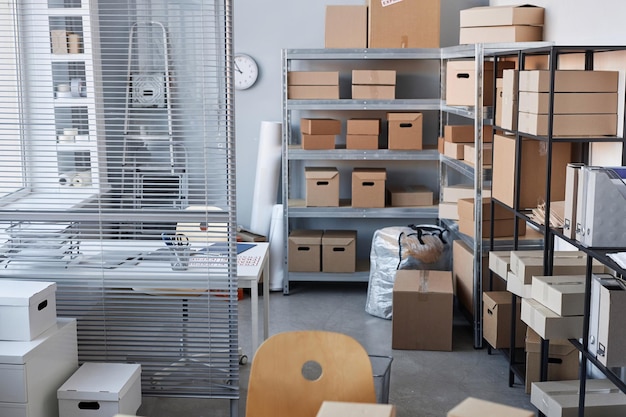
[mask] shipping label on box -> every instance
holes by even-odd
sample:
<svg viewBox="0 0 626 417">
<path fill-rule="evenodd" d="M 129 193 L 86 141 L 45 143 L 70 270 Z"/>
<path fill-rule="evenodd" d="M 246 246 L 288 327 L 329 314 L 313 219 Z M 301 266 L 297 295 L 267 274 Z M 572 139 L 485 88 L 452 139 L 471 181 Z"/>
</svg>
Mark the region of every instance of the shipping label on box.
<svg viewBox="0 0 626 417">
<path fill-rule="evenodd" d="M 327 5 L 325 13 L 325 48 L 367 48 L 367 20 L 368 8 L 364 5 Z"/>
<path fill-rule="evenodd" d="M 290 232 L 288 239 L 288 270 L 291 272 L 321 272 L 321 246 L 323 230 L 313 230 L 297 229 Z"/>
<path fill-rule="evenodd" d="M 539 302 L 561 316 L 569 316 L 584 315 L 585 275 L 562 275 L 560 276 L 532 276 L 532 297 Z"/>
<path fill-rule="evenodd" d="M 418 150 L 422 149 L 422 141 L 423 117 L 422 113 L 387 113 L 388 129 L 388 149 L 403 150 Z"/>
<path fill-rule="evenodd" d="M 395 86 L 396 82 L 396 70 L 352 70 L 352 85 L 382 85 Z"/>
<path fill-rule="evenodd" d="M 460 27 L 506 26 L 515 25 L 544 26 L 544 8 L 530 5 L 513 5 L 511 6 L 482 6 L 465 9 L 460 11 Z"/>
<path fill-rule="evenodd" d="M 523 298 L 521 305 L 521 319 L 540 336 L 544 339 L 577 339 L 581 337 L 583 328 L 583 316 L 574 316 L 562 317 L 532 298 Z"/>
<path fill-rule="evenodd" d="M 341 133 L 341 121 L 336 119 L 324 118 L 300 118 L 300 128 L 302 133 L 312 135 L 337 135 Z"/>
<path fill-rule="evenodd" d="M 585 92 L 618 92 L 618 71 L 600 71 L 570 70 L 557 70 L 554 74 L 554 92 L 558 93 Z M 550 71 L 546 70 L 525 70 L 519 72 L 519 91 L 542 92 L 549 92 L 551 75 Z"/>
<path fill-rule="evenodd" d="M 371 208 L 381 208 L 385 207 L 385 192 L 386 168 L 354 168 L 352 174 L 352 207 Z"/>
<path fill-rule="evenodd" d="M 452 351 L 452 343 L 453 286 L 451 271 L 398 270 L 395 277 L 392 295 L 393 314 L 392 319 L 392 349 L 431 350 Z"/>
<path fill-rule="evenodd" d="M 357 232 L 353 230 L 325 230 L 322 236 L 322 272 L 343 273 L 348 273 L 355 272 L 356 268 L 356 244 Z"/>
<path fill-rule="evenodd" d="M 339 206 L 339 172 L 337 168 L 327 167 L 305 167 L 306 189 L 306 206 L 319 207 L 335 207 Z"/>
</svg>

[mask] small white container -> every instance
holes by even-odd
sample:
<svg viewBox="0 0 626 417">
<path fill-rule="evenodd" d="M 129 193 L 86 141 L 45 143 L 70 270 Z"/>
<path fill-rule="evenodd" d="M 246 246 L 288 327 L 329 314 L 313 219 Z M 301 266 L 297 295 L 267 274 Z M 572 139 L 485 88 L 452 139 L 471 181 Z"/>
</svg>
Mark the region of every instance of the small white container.
<svg viewBox="0 0 626 417">
<path fill-rule="evenodd" d="M 92 363 L 86 362 L 56 391 L 59 404 L 59 417 L 109 417 L 119 414 L 135 415 L 141 404 L 141 368 L 139 364 L 108 363 Z"/>
<path fill-rule="evenodd" d="M 13 341 L 31 341 L 56 323 L 56 283 L 50 282 L 7 280 L 0 280 L 0 340 Z"/>
</svg>

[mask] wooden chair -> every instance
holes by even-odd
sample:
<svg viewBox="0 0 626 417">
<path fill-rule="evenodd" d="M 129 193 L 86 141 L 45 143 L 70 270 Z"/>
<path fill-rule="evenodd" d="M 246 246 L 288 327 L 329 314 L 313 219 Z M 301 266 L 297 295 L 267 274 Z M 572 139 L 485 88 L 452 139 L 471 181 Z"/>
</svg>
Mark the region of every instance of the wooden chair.
<svg viewBox="0 0 626 417">
<path fill-rule="evenodd" d="M 342 401 L 376 403 L 376 396 L 371 361 L 365 349 L 352 337 L 339 333 L 324 331 L 292 331 L 277 334 L 270 337 L 261 345 L 254 356 L 250 372 L 246 406 L 246 417 L 315 417 L 323 401 Z"/>
</svg>

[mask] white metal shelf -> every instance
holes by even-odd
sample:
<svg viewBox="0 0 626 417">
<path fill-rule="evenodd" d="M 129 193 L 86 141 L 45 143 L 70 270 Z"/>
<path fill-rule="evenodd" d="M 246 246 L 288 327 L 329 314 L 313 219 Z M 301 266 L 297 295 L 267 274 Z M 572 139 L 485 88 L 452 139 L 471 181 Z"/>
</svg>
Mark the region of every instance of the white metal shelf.
<svg viewBox="0 0 626 417">
<path fill-rule="evenodd" d="M 438 161 L 440 154 L 435 150 L 412 150 L 402 151 L 385 149 L 369 150 L 359 150 L 340 148 L 329 150 L 305 150 L 297 145 L 291 145 L 288 149 L 288 160 L 350 160 L 359 161 L 368 160 L 391 161 Z"/>
<path fill-rule="evenodd" d="M 369 100 L 355 99 L 310 100 L 297 100 L 289 99 L 286 106 L 291 110 L 368 110 L 391 111 L 439 111 L 441 107 L 441 100 L 437 99 L 405 99 L 383 100 L 367 99 Z"/>
</svg>

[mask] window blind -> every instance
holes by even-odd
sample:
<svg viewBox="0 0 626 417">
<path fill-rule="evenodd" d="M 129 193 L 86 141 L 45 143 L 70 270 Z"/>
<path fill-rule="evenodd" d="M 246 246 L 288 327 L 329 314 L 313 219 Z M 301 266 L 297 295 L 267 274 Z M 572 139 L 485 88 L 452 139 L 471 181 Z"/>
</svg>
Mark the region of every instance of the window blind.
<svg viewBox="0 0 626 417">
<path fill-rule="evenodd" d="M 57 315 L 77 318 L 79 360 L 141 363 L 143 395 L 239 398 L 238 365 L 234 132 L 231 67 L 232 45 L 232 13 L 229 1 L 119 0 L 10 0 L 0 5 L 0 252 L 0 278 L 57 282 Z"/>
</svg>

